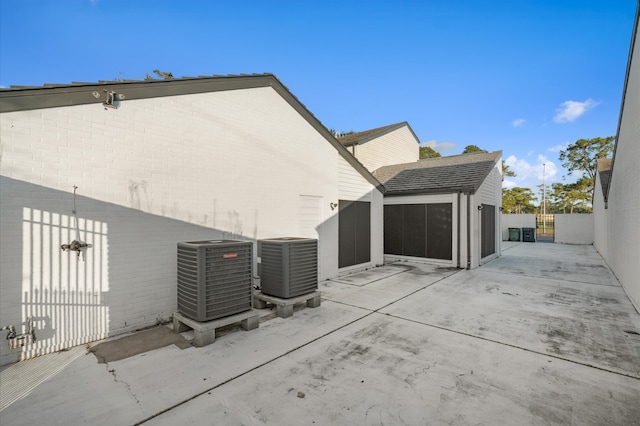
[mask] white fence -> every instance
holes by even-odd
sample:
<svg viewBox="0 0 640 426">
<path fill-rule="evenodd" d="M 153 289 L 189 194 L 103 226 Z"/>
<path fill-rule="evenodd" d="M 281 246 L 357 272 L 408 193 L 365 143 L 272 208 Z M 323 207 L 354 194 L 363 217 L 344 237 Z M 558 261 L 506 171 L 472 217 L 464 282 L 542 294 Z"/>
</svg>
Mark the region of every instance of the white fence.
<svg viewBox="0 0 640 426">
<path fill-rule="evenodd" d="M 574 244 L 593 244 L 594 240 L 594 225 L 593 214 L 555 214 L 555 243 Z"/>
<path fill-rule="evenodd" d="M 594 223 L 593 214 L 556 214 L 554 222 L 554 231 L 555 233 L 554 242 L 565 244 L 593 244 L 594 238 Z M 533 214 L 502 214 L 501 219 L 502 241 L 509 241 L 509 228 L 536 228 L 536 216 Z"/>
</svg>

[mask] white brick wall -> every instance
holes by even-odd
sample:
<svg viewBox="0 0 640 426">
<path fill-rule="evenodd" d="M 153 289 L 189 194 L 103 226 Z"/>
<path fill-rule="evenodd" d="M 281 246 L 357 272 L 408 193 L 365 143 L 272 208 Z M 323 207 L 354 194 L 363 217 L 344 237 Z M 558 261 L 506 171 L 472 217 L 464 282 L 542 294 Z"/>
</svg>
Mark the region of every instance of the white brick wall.
<svg viewBox="0 0 640 426">
<path fill-rule="evenodd" d="M 271 87 L 121 102 L 119 110 L 106 110 L 99 104 L 8 113 L 0 115 L 2 134 L 0 229 L 2 235 L 0 263 L 0 324 L 21 324 L 29 314 L 36 317 L 38 343 L 22 352 L 24 358 L 147 326 L 168 318 L 176 309 L 176 242 L 221 238 L 254 239 L 296 235 L 313 225 L 301 213 L 301 195 L 322 199 L 317 229 L 320 234 L 321 279 L 337 275 L 337 230 L 327 203 L 339 199 L 339 167 L 348 170 L 336 150 Z M 78 238 L 92 245 L 79 260 L 74 253 L 62 252 L 59 246 Z M 381 221 L 382 197 L 360 176 L 360 192 L 373 200 Z M 11 362 L 17 355 L 0 345 L 0 364 Z M 76 206 L 78 226 L 74 227 L 73 185 L 77 185 Z M 374 245 L 382 258 L 382 243 Z"/>
<path fill-rule="evenodd" d="M 640 83 L 640 39 L 636 26 L 635 44 L 628 77 L 617 142 L 608 201 L 608 208 L 605 212 L 607 225 L 606 240 L 607 251 L 603 255 L 637 309 L 640 311 L 640 278 L 638 272 L 638 262 L 640 258 L 640 188 L 639 179 L 640 149 Z"/>
</svg>

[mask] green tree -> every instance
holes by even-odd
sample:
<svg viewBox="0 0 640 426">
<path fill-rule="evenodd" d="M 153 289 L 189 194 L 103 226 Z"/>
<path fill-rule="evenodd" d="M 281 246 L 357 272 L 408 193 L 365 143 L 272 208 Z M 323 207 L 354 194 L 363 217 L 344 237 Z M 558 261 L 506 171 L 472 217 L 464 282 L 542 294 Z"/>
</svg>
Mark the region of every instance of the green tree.
<svg viewBox="0 0 640 426">
<path fill-rule="evenodd" d="M 503 176 L 514 177 L 516 176 L 516 173 L 510 169 L 510 168 L 502 159 L 502 164 Z"/>
<path fill-rule="evenodd" d="M 532 202 L 538 201 L 532 190 L 528 188 L 515 187 L 510 189 L 503 188 L 502 193 L 503 194 L 502 201 L 503 213 L 510 214 L 514 214 L 535 213 L 536 209 Z"/>
<path fill-rule="evenodd" d="M 516 175 L 516 173 L 514 171 L 510 170 L 509 166 L 502 160 L 502 172 L 503 170 L 502 177 L 502 181 L 504 181 L 505 177 L 515 177 Z"/>
<path fill-rule="evenodd" d="M 568 146 L 566 150 L 560 151 L 559 158 L 563 167 L 567 168 L 569 175 L 571 175 L 575 172 L 581 173 L 583 177 L 587 178 L 588 182 L 582 182 L 580 186 L 587 187 L 589 198 L 593 196 L 593 186 L 595 181 L 596 165 L 598 159 L 602 158 L 606 158 L 613 152 L 615 136 L 610 136 L 603 138 L 599 137 L 591 139 L 578 139 L 575 143 Z"/>
<path fill-rule="evenodd" d="M 574 183 L 565 185 L 565 190 L 567 193 L 567 198 L 570 206 L 569 213 L 577 213 L 588 212 L 592 210 L 591 203 L 593 191 L 593 180 L 585 176 L 583 176 Z"/>
<path fill-rule="evenodd" d="M 551 192 L 551 189 L 549 185 L 547 185 L 539 184 L 538 186 L 537 184 L 538 192 L 538 193 L 540 197 L 540 204 L 539 209 L 541 213 L 544 199 L 546 198 L 547 203 L 546 208 L 548 214 L 549 212 L 549 200 Z"/>
<path fill-rule="evenodd" d="M 485 153 L 489 152 L 485 150 L 480 148 L 476 145 L 469 145 L 465 147 L 462 153 L 464 154 L 473 153 L 478 153 L 476 152 Z"/>
<path fill-rule="evenodd" d="M 565 189 L 563 184 L 558 182 L 551 185 L 551 190 L 548 196 L 549 202 L 548 213 L 566 213 L 566 211 L 571 205 Z"/>
<path fill-rule="evenodd" d="M 549 203 L 547 209 L 548 213 L 578 213 L 589 212 L 593 209 L 590 204 L 592 188 L 589 185 L 589 179 L 585 176 L 574 183 L 569 184 L 553 183 L 548 196 Z"/>
<path fill-rule="evenodd" d="M 432 148 L 428 146 L 420 146 L 419 151 L 419 158 L 421 159 L 432 158 L 441 157 L 441 154 Z"/>
</svg>

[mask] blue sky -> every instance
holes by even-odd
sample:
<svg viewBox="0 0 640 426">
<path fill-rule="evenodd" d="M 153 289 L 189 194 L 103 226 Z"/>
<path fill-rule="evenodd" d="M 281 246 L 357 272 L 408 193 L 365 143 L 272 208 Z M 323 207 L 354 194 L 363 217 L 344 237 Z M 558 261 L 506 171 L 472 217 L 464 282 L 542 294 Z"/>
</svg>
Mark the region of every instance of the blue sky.
<svg viewBox="0 0 640 426">
<path fill-rule="evenodd" d="M 506 0 L 326 1 L 48 0 L 0 0 L 0 86 L 29 85 L 117 79 L 142 79 L 154 69 L 172 72 L 176 77 L 221 74 L 274 73 L 326 127 L 341 131 L 361 131 L 407 120 L 422 144 L 429 144 L 444 155 L 460 154 L 466 145 L 474 144 L 489 151 L 502 150 L 505 161 L 519 175 L 504 184 L 535 188 L 541 181 L 544 162 L 546 183 L 575 181 L 561 168 L 557 151 L 578 139 L 615 135 L 637 0 Z"/>
</svg>

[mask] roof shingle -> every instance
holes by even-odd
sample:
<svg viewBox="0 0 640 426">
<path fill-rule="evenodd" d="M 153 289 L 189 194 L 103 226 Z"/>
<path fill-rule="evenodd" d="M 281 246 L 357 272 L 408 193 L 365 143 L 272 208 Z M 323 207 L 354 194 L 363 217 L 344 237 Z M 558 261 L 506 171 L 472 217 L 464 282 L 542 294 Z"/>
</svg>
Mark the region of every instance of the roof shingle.
<svg viewBox="0 0 640 426">
<path fill-rule="evenodd" d="M 356 144 L 361 144 L 379 137 L 385 134 L 406 126 L 413 132 L 410 128 L 407 122 L 402 122 L 364 131 L 342 135 L 337 137 L 338 141 L 344 146 L 350 146 Z"/>
<path fill-rule="evenodd" d="M 476 153 L 425 159 L 415 162 L 381 167 L 372 174 L 385 186 L 385 194 L 396 195 L 419 193 L 425 194 L 432 193 L 465 192 L 475 193 L 502 155 L 501 151 L 490 153 Z"/>
</svg>

